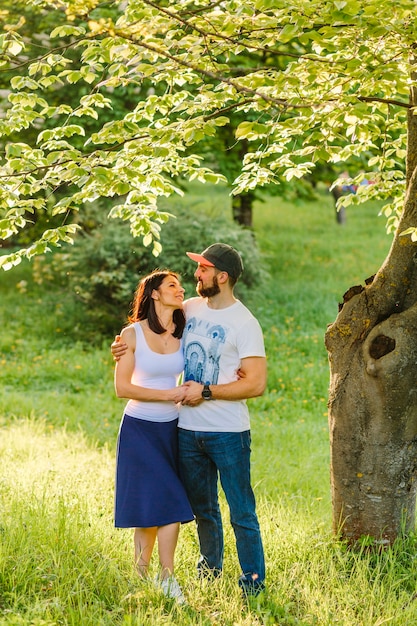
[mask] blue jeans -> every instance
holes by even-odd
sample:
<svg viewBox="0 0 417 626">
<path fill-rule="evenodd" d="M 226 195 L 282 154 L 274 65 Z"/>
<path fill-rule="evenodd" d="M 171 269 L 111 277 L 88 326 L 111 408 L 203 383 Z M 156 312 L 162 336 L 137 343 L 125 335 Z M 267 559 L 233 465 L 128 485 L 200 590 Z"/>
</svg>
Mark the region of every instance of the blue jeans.
<svg viewBox="0 0 417 626">
<path fill-rule="evenodd" d="M 262 541 L 256 511 L 255 497 L 250 482 L 250 448 L 251 438 L 250 431 L 237 433 L 231 432 L 196 432 L 179 428 L 179 449 L 180 475 L 187 492 L 196 519 L 201 555 L 200 564 L 217 574 L 222 570 L 224 546 L 222 522 L 218 497 L 218 476 L 226 497 L 230 512 L 230 519 L 235 535 L 237 551 L 242 573 L 239 583 L 242 588 L 250 587 L 254 590 L 263 588 L 265 576 L 265 565 Z"/>
</svg>

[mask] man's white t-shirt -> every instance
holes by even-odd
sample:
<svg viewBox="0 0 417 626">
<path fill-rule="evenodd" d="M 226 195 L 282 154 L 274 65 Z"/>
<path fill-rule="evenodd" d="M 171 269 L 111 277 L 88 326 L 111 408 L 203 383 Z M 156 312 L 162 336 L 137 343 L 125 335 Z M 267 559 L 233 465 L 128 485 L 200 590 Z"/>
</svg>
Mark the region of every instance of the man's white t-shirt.
<svg viewBox="0 0 417 626">
<path fill-rule="evenodd" d="M 185 301 L 184 306 L 187 321 L 183 335 L 185 363 L 184 381 L 194 380 L 203 384 L 224 384 L 238 380 L 237 372 L 241 364 L 241 360 L 248 357 L 265 357 L 264 341 L 260 324 L 250 311 L 239 300 L 227 308 L 213 309 L 208 307 L 205 299 L 197 297 Z M 250 420 L 246 400 L 210 400 L 193 407 L 181 405 L 178 426 L 183 429 L 207 432 L 242 432 L 250 429 Z"/>
</svg>

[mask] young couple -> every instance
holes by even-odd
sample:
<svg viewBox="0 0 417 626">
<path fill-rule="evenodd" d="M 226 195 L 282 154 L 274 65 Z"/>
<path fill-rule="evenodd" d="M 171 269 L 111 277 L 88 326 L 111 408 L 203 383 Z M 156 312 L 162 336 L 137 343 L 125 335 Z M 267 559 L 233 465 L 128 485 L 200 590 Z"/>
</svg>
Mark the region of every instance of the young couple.
<svg viewBox="0 0 417 626">
<path fill-rule="evenodd" d="M 136 292 L 130 322 L 111 346 L 116 361 L 115 384 L 117 396 L 129 399 L 122 420 L 118 440 L 115 503 L 115 527 L 134 528 L 135 561 L 139 575 L 146 577 L 155 541 L 158 540 L 160 572 L 157 582 L 167 596 L 183 603 L 185 599 L 174 575 L 174 555 L 181 523 L 196 520 L 201 556 L 197 567 L 201 575 L 219 575 L 222 570 L 224 549 L 222 524 L 218 496 L 218 477 L 227 500 L 241 569 L 239 585 L 246 595 L 255 595 L 264 589 L 265 565 L 263 548 L 250 476 L 250 422 L 246 399 L 264 394 L 267 376 L 264 343 L 260 325 L 251 313 L 234 295 L 234 287 L 243 270 L 242 258 L 235 249 L 225 243 L 214 243 L 200 254 L 186 253 L 198 265 L 195 272 L 198 296 L 184 302 L 184 291 L 175 272 L 156 270 L 141 281 Z M 177 385 L 181 372 L 183 382 Z"/>
</svg>

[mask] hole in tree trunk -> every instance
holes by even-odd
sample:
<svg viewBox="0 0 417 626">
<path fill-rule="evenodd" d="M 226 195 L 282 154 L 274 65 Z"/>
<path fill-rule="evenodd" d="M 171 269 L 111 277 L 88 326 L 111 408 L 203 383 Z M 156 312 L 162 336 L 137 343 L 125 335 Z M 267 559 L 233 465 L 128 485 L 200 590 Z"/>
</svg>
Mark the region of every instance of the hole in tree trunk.
<svg viewBox="0 0 417 626">
<path fill-rule="evenodd" d="M 395 340 L 391 338 L 384 335 L 378 335 L 373 341 L 370 347 L 369 353 L 372 358 L 378 359 L 394 350 L 396 344 Z"/>
</svg>

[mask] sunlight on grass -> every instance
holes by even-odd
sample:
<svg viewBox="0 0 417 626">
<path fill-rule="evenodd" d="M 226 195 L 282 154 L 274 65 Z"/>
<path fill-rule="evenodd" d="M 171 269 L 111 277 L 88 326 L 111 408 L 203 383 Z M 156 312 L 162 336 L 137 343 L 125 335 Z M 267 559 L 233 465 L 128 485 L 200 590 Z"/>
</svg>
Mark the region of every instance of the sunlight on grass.
<svg viewBox="0 0 417 626">
<path fill-rule="evenodd" d="M 34 420 L 26 422 L 17 422 L 2 430 L 0 445 L 2 465 L 2 484 L 15 488 L 23 499 L 30 493 L 41 500 L 44 494 L 55 497 L 66 497 L 67 493 L 73 492 L 80 501 L 91 495 L 91 480 L 96 486 L 101 486 L 100 497 L 104 507 L 108 510 L 108 498 L 111 491 L 109 480 L 113 471 L 113 459 L 104 447 L 99 452 L 93 448 L 89 449 L 82 434 L 67 433 L 63 428 L 52 433 L 47 423 L 43 420 Z M 73 507 L 75 500 L 72 494 L 71 501 Z"/>
<path fill-rule="evenodd" d="M 193 624 L 227 626 L 342 624 L 368 626 L 385 623 L 380 616 L 390 614 L 389 624 L 406 624 L 414 609 L 412 599 L 417 566 L 413 541 L 379 555 L 349 552 L 330 535 L 328 518 L 320 510 L 320 501 L 308 493 L 284 493 L 280 472 L 275 478 L 275 489 L 270 482 L 266 495 L 258 495 L 258 510 L 266 548 L 268 592 L 246 604 L 241 598 L 235 581 L 239 573 L 231 526 L 225 523 L 226 548 L 224 576 L 216 581 L 198 580 L 194 574 L 198 551 L 194 525 L 186 525 L 181 532 L 177 561 L 177 573 L 189 603 L 182 609 L 166 599 L 149 583 L 140 583 L 133 570 L 130 531 L 115 531 L 112 524 L 112 507 L 114 459 L 108 449 L 92 447 L 81 434 L 49 430 L 45 421 L 14 421 L 1 431 L 0 446 L 1 471 L 0 570 L 2 624 L 43 626 L 61 623 L 86 625 L 113 624 L 150 625 Z M 227 520 L 227 507 L 222 499 L 222 513 Z"/>
</svg>

